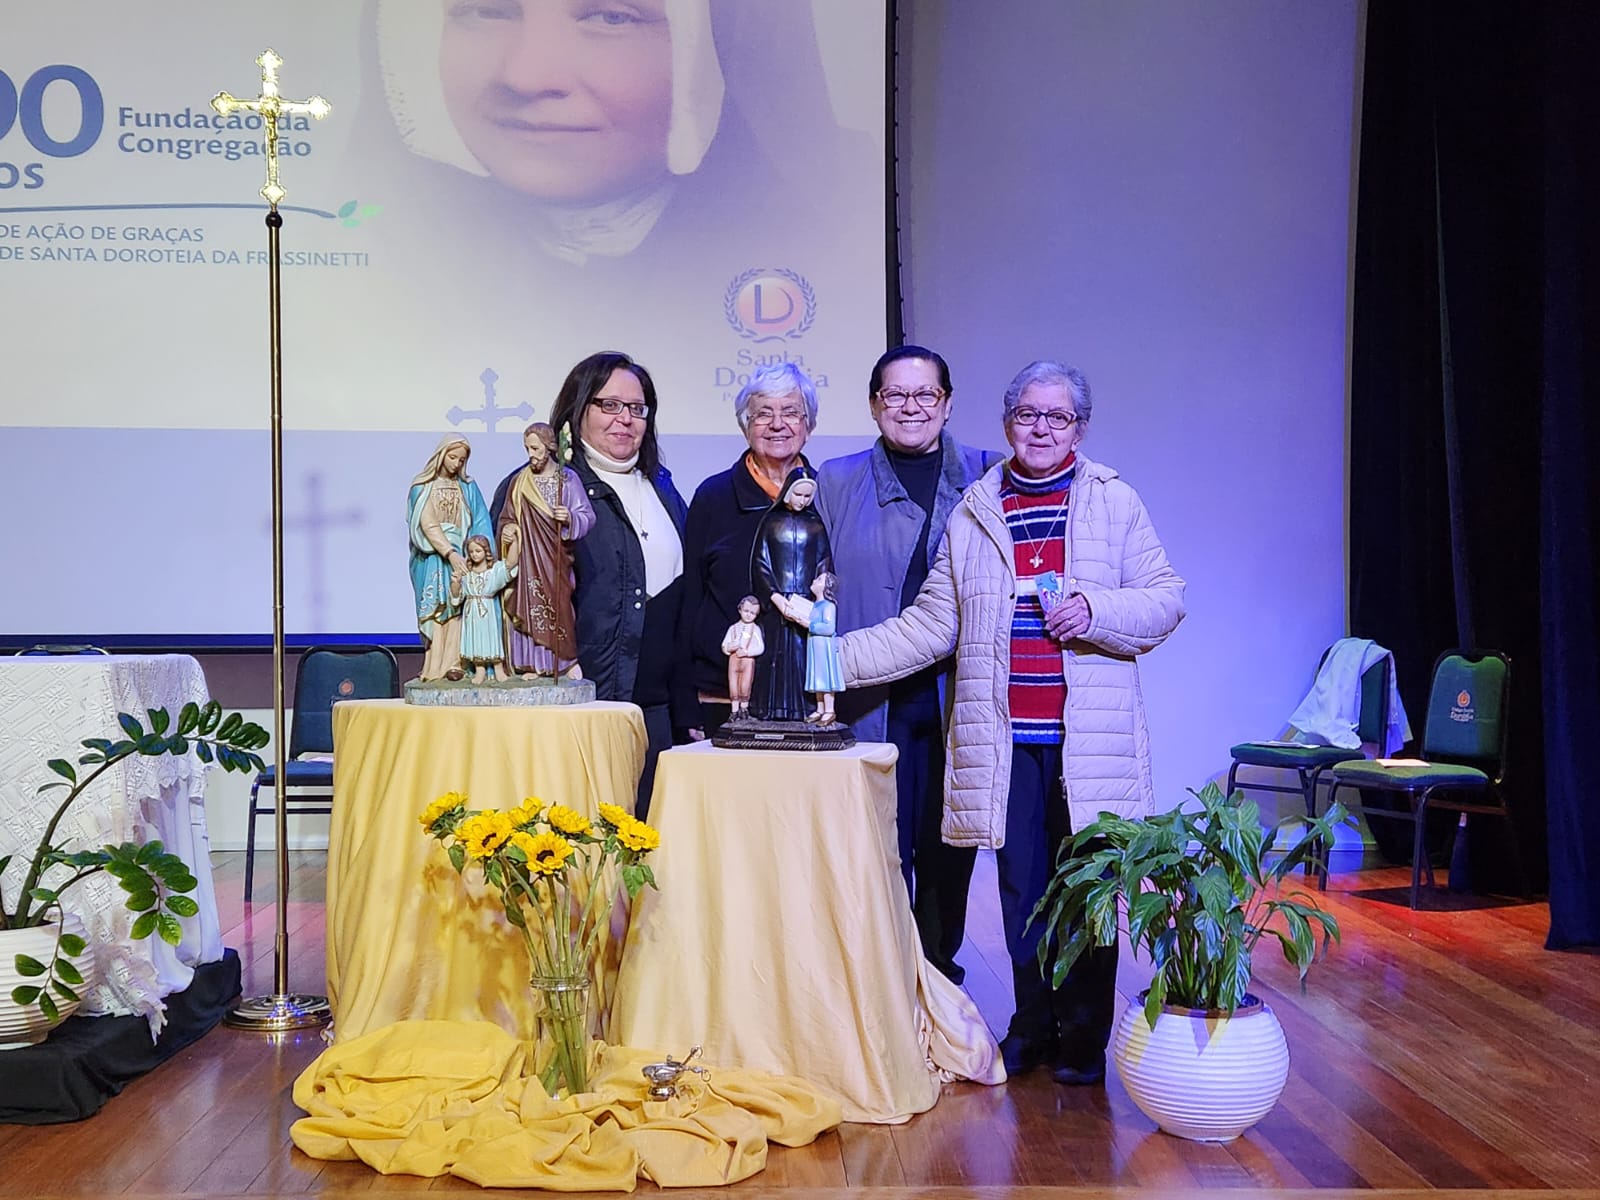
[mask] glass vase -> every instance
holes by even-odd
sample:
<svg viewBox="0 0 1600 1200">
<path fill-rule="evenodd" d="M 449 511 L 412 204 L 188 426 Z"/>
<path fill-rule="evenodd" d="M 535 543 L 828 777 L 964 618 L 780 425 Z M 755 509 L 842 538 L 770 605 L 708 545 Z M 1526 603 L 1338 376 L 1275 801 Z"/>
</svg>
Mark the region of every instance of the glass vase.
<svg viewBox="0 0 1600 1200">
<path fill-rule="evenodd" d="M 530 982 L 535 994 L 539 1047 L 549 1046 L 549 1056 L 540 1071 L 540 1079 L 548 1094 L 555 1097 L 563 1088 L 570 1095 L 588 1091 L 588 1037 L 591 982 L 587 976 L 549 976 L 533 975 Z"/>
</svg>

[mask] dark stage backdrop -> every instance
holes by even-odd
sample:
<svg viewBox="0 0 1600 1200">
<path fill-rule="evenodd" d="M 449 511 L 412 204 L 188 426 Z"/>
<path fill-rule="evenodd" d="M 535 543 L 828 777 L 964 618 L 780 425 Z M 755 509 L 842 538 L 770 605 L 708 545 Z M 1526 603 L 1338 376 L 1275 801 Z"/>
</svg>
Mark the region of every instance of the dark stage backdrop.
<svg viewBox="0 0 1600 1200">
<path fill-rule="evenodd" d="M 1396 650 L 1403 698 L 1420 732 L 1431 661 L 1456 644 L 1500 648 L 1513 657 L 1510 795 L 1532 888 L 1551 891 L 1551 947 L 1600 943 L 1600 777 L 1592 751 L 1600 707 L 1596 620 L 1597 496 L 1592 470 L 1600 429 L 1590 403 L 1600 347 L 1600 243 L 1588 214 L 1600 175 L 1599 102 L 1588 69 L 1600 54 L 1600 8 L 1584 4 L 1382 3 L 1369 7 L 1361 136 L 1351 420 L 1350 569 L 1352 627 Z M 1471 862 L 1476 887 L 1515 888 L 1502 840 L 1490 822 L 1474 840 Z"/>
</svg>

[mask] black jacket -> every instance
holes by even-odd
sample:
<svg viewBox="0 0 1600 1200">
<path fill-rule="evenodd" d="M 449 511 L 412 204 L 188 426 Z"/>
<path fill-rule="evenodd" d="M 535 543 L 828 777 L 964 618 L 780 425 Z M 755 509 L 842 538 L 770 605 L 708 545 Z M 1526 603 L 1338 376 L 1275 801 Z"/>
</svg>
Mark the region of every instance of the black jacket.
<svg viewBox="0 0 1600 1200">
<path fill-rule="evenodd" d="M 725 697 L 728 689 L 726 657 L 720 647 L 729 626 L 738 619 L 737 602 L 752 591 L 751 557 L 756 528 L 773 502 L 749 474 L 746 453 L 728 470 L 709 477 L 699 486 L 689 507 L 685 536 L 682 614 L 679 627 L 680 664 L 678 675 L 688 679 L 696 691 Z"/>
<path fill-rule="evenodd" d="M 679 728 L 698 724 L 692 685 L 675 677 L 677 664 L 669 646 L 679 620 L 684 581 L 681 577 L 655 596 L 646 600 L 644 556 L 639 541 L 613 488 L 579 455 L 570 464 L 585 489 L 596 518 L 593 528 L 573 545 L 575 585 L 574 602 L 579 660 L 585 677 L 595 683 L 598 699 L 639 703 L 643 706 L 670 703 L 674 722 Z M 665 467 L 659 467 L 651 483 L 681 537 L 685 538 L 686 506 Z M 490 511 L 496 526 L 511 482 L 522 468 L 518 467 L 497 487 Z"/>
</svg>

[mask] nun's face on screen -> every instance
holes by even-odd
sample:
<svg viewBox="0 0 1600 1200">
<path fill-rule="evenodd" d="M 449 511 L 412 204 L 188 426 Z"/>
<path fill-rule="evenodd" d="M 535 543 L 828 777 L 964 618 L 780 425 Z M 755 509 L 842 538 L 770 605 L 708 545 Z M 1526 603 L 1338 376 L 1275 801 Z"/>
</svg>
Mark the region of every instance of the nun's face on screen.
<svg viewBox="0 0 1600 1200">
<path fill-rule="evenodd" d="M 559 203 L 597 202 L 615 198 L 665 175 L 672 104 L 671 41 L 664 0 L 445 0 L 445 24 L 440 50 L 440 78 L 447 110 L 468 149 L 499 182 L 534 198 Z"/>
</svg>

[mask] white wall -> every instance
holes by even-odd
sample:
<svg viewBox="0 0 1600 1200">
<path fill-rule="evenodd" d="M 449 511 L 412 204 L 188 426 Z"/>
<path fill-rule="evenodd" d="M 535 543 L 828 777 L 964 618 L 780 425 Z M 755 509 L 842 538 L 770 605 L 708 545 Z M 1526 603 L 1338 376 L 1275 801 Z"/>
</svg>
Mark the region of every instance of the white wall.
<svg viewBox="0 0 1600 1200">
<path fill-rule="evenodd" d="M 907 336 L 944 352 L 956 377 L 956 436 L 990 446 L 1000 443 L 999 398 L 1009 377 L 1034 357 L 1063 358 L 1087 372 L 1096 400 L 1086 454 L 1116 467 L 1140 492 L 1188 589 L 1188 620 L 1143 666 L 1159 795 L 1172 801 L 1228 766 L 1231 743 L 1275 735 L 1306 689 L 1321 649 L 1345 631 L 1344 488 L 1346 292 L 1357 16 L 1356 0 L 1121 0 L 1113 5 L 1085 0 L 919 0 L 902 4 L 900 130 Z"/>
</svg>

